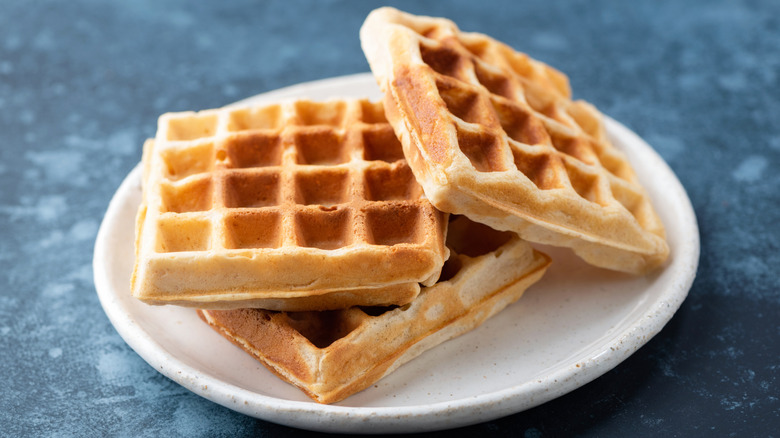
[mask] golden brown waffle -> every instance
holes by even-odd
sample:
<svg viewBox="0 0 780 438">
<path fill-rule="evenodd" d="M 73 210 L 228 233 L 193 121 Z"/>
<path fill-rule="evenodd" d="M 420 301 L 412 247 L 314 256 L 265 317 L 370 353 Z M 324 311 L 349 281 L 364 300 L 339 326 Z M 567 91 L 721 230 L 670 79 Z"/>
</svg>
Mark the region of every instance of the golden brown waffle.
<svg viewBox="0 0 780 438">
<path fill-rule="evenodd" d="M 372 11 L 361 29 L 361 44 L 384 95 L 385 111 L 403 145 L 410 166 L 432 203 L 444 211 L 465 215 L 498 229 L 515 231 L 528 241 L 570 247 L 590 264 L 633 273 L 643 273 L 661 264 L 669 256 L 663 226 L 625 156 L 607 139 L 602 116 L 591 104 L 571 100 L 568 79 L 561 73 L 482 34 L 460 32 L 454 23 L 445 19 L 414 16 L 388 7 Z"/>
<path fill-rule="evenodd" d="M 534 250 L 514 233 L 500 232 L 462 217 L 452 222 L 447 240 L 452 252 L 438 283 L 424 289 L 412 303 L 402 307 L 360 308 L 321 312 L 274 312 L 260 309 L 212 310 L 199 311 L 200 316 L 221 334 L 259 360 L 274 373 L 303 390 L 308 396 L 321 403 L 337 402 L 367 387 L 426 350 L 472 329 L 519 298 L 527 288 L 542 276 L 551 262 L 547 256 Z"/>
<path fill-rule="evenodd" d="M 324 102 L 294 101 L 260 107 L 222 109 L 162 115 L 156 139 L 146 143 L 144 155 L 144 195 L 137 222 L 136 262 L 132 288 L 133 296 L 151 304 L 175 304 L 208 308 L 261 307 L 284 310 L 331 309 L 359 305 L 406 304 L 419 293 L 419 283 L 435 283 L 448 252 L 444 244 L 447 218 L 427 201 L 403 157 L 401 146 L 385 118 L 381 104 L 360 100 Z"/>
</svg>

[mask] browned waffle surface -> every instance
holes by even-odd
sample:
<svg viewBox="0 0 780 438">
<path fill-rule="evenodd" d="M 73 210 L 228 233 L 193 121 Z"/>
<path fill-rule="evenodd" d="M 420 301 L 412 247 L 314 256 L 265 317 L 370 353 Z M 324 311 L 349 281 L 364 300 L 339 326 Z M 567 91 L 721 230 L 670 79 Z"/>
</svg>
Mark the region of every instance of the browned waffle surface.
<svg viewBox="0 0 780 438">
<path fill-rule="evenodd" d="M 663 226 L 626 157 L 607 139 L 602 116 L 593 106 L 581 101 L 572 101 L 567 76 L 485 35 L 461 32 L 451 20 L 413 16 L 388 7 L 371 12 L 361 30 L 361 41 L 372 70 L 384 92 L 386 113 L 401 141 L 412 170 L 432 203 L 442 210 L 465 215 L 499 229 L 516 231 L 526 240 L 569 247 L 593 265 L 637 273 L 645 272 L 664 262 L 668 255 Z"/>
<path fill-rule="evenodd" d="M 138 214 L 136 260 L 132 294 L 152 304 L 170 303 L 210 308 L 263 307 L 292 310 L 368 305 L 404 304 L 416 296 L 420 283 L 434 283 L 448 254 L 444 242 L 447 218 L 428 202 L 405 160 L 399 143 L 385 118 L 381 104 L 360 100 L 336 100 L 326 102 L 292 101 L 266 106 L 168 114 L 161 116 L 157 136 L 145 146 L 144 198 Z"/>
<path fill-rule="evenodd" d="M 408 305 L 400 307 L 355 307 L 343 310 L 316 312 L 275 312 L 257 309 L 219 310 L 200 310 L 199 315 L 221 334 L 259 360 L 278 376 L 297 386 L 319 403 L 337 402 L 367 387 L 426 350 L 472 329 L 519 298 L 527 288 L 542 276 L 550 262 L 548 257 L 534 250 L 513 233 L 496 231 L 462 217 L 452 222 L 447 240 L 452 253 L 437 284 L 423 289 L 418 297 Z"/>
</svg>

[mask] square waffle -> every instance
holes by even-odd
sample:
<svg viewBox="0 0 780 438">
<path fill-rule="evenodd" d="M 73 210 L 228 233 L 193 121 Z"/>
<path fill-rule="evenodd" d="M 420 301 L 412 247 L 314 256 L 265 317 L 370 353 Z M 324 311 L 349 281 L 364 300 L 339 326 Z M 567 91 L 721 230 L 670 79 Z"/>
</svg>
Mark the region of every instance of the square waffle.
<svg viewBox="0 0 780 438">
<path fill-rule="evenodd" d="M 446 19 L 415 16 L 387 7 L 372 11 L 361 29 L 361 42 L 367 59 L 384 95 L 385 111 L 403 145 L 406 158 L 429 199 L 437 208 L 451 213 L 462 214 L 498 229 L 515 231 L 529 241 L 572 248 L 575 253 L 593 265 L 633 273 L 645 273 L 664 262 L 669 252 L 662 224 L 626 157 L 607 139 L 602 116 L 593 106 L 581 101 L 572 101 L 567 76 L 485 35 L 461 32 L 454 23 Z"/>
<path fill-rule="evenodd" d="M 446 215 L 433 208 L 416 182 L 380 103 L 358 100 L 335 100 L 326 102 L 292 101 L 260 107 L 230 108 L 162 115 L 155 139 L 147 142 L 144 152 L 144 194 L 137 221 L 136 263 L 132 281 L 132 295 L 150 304 L 174 304 L 216 309 L 259 307 L 281 310 L 331 309 L 360 305 L 408 304 L 420 291 L 419 283 L 434 283 L 449 253 L 443 242 L 447 224 Z"/>
<path fill-rule="evenodd" d="M 355 307 L 343 310 L 316 312 L 276 312 L 258 309 L 214 310 L 198 310 L 200 317 L 225 337 L 260 361 L 275 374 L 301 389 L 314 400 L 321 403 L 337 402 L 369 386 L 401 365 L 440 343 L 469 331 L 519 298 L 529 286 L 541 277 L 551 262 L 547 256 L 534 250 L 514 233 L 500 232 L 460 217 L 451 223 L 447 240 L 452 252 L 437 283 L 423 289 L 419 296 L 408 305 L 400 307 Z"/>
</svg>

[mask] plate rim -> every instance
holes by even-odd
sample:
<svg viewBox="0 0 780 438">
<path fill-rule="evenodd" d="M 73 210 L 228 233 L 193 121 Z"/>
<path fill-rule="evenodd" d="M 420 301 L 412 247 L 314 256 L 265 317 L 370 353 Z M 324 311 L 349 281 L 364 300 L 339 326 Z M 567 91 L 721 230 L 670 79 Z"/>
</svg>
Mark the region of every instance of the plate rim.
<svg viewBox="0 0 780 438">
<path fill-rule="evenodd" d="M 293 401 L 261 394 L 236 386 L 191 366 L 170 354 L 125 311 L 111 289 L 107 265 L 110 253 L 108 226 L 116 217 L 124 194 L 133 189 L 140 181 L 140 163 L 128 174 L 112 197 L 98 231 L 93 254 L 93 276 L 100 303 L 113 326 L 128 345 L 156 370 L 194 393 L 228 408 L 264 420 L 293 427 L 319 431 L 376 433 L 393 432 L 418 432 L 446 429 L 487 421 L 535 407 L 577 389 L 612 369 L 644 345 L 666 325 L 680 307 L 692 285 L 698 267 L 700 248 L 698 225 L 690 199 L 678 178 L 658 153 L 635 133 L 615 120 L 605 116 L 608 131 L 638 144 L 644 155 L 671 177 L 668 181 L 680 201 L 680 213 L 690 219 L 681 224 L 690 240 L 682 252 L 678 247 L 673 261 L 663 268 L 678 270 L 672 282 L 630 326 L 614 334 L 598 353 L 575 365 L 554 370 L 540 380 L 523 382 L 500 390 L 449 401 L 404 406 L 362 407 L 318 404 L 312 401 Z M 358 73 L 296 84 L 250 97 L 228 105 L 237 106 L 274 99 L 285 99 L 312 89 L 324 89 L 375 81 L 371 73 Z M 476 407 L 482 411 L 480 416 L 470 416 L 461 414 Z"/>
</svg>

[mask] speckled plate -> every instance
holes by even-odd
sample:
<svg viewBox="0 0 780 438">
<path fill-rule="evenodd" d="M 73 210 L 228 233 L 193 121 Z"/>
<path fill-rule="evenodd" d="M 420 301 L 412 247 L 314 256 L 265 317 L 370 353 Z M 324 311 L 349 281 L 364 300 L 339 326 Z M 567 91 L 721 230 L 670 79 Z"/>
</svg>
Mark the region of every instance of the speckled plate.
<svg viewBox="0 0 780 438">
<path fill-rule="evenodd" d="M 637 278 L 590 267 L 565 250 L 544 248 L 555 260 L 547 275 L 520 300 L 476 330 L 426 352 L 370 388 L 334 405 L 317 405 L 203 324 L 193 310 L 171 306 L 151 307 L 130 297 L 129 283 L 134 257 L 134 217 L 141 198 L 139 167 L 130 173 L 112 199 L 97 238 L 94 257 L 95 285 L 104 310 L 123 339 L 155 369 L 199 395 L 236 411 L 277 423 L 318 431 L 375 433 L 438 430 L 472 424 L 523 411 L 574 390 L 610 370 L 643 345 L 668 322 L 686 296 L 696 272 L 699 254 L 699 236 L 695 216 L 685 191 L 669 167 L 644 141 L 620 124 L 608 118 L 606 127 L 615 144 L 627 153 L 655 203 L 666 226 L 672 255 L 666 267 L 649 276 Z M 321 99 L 337 96 L 380 97 L 372 76 L 362 74 L 303 84 L 260 95 L 239 103 L 255 103 L 294 96 Z"/>
</svg>

